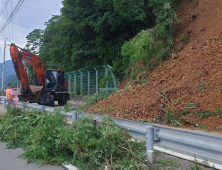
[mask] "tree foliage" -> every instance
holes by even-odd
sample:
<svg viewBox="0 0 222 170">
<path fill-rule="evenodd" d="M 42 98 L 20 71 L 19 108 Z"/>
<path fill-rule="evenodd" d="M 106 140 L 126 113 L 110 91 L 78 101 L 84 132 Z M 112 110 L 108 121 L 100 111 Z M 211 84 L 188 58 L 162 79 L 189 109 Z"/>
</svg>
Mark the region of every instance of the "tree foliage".
<svg viewBox="0 0 222 170">
<path fill-rule="evenodd" d="M 136 64 L 140 62 L 144 63 L 150 69 L 157 63 L 150 61 L 154 58 L 157 60 L 164 60 L 168 58 L 171 54 L 171 49 L 174 43 L 174 39 L 175 31 L 174 27 L 175 23 L 179 23 L 179 21 L 175 12 L 171 7 L 171 3 L 163 1 L 157 1 L 153 0 L 151 1 L 150 1 L 149 5 L 153 7 L 153 13 L 156 17 L 156 26 L 150 29 L 140 31 L 135 37 L 127 42 L 126 41 L 122 47 L 121 51 L 126 61 L 128 59 L 130 65 Z M 131 71 L 131 68 L 127 68 L 124 73 L 127 74 Z"/>
<path fill-rule="evenodd" d="M 103 64 L 114 64 L 121 63 L 122 58 L 121 49 L 122 44 L 127 40 L 134 37 L 140 30 L 154 26 L 155 21 L 155 17 L 152 12 L 152 8 L 148 6 L 148 0 L 138 0 L 140 1 L 132 0 L 128 1 L 124 0 L 119 1 L 115 0 L 87 0 L 83 1 L 75 0 L 63 0 L 62 16 L 54 16 L 46 23 L 46 27 L 43 39 L 43 47 L 40 53 L 40 56 L 47 61 L 47 66 L 63 69 L 64 71 L 68 71 L 85 67 L 102 65 Z"/>
<path fill-rule="evenodd" d="M 41 42 L 40 57 L 41 57 L 46 68 L 56 68 L 68 71 L 106 64 L 113 66 L 113 70 L 116 76 L 120 79 L 125 74 L 125 70 L 130 67 L 131 61 L 131 55 L 129 51 L 128 54 L 121 51 L 123 44 L 133 38 L 138 34 L 138 37 L 145 35 L 144 32 L 149 32 L 149 40 L 152 44 L 158 40 L 158 45 L 154 47 L 154 45 L 146 45 L 151 51 L 155 52 L 157 48 L 163 47 L 165 49 L 173 44 L 172 31 L 172 20 L 169 19 L 176 16 L 173 9 L 178 2 L 174 0 L 82 0 L 63 0 L 62 2 L 63 6 L 61 10 L 61 15 L 52 16 L 52 17 L 46 24 L 46 28 L 40 42 Z M 153 57 L 148 56 L 151 52 L 148 54 L 144 54 L 140 57 L 148 59 Z M 167 58 L 169 54 L 159 54 L 159 58 Z M 141 31 L 144 30 L 154 30 L 158 24 L 158 33 L 153 31 Z M 125 46 L 125 50 L 133 51 L 128 46 Z M 137 51 L 142 48 L 141 46 L 136 48 Z M 166 21 L 168 22 L 165 24 L 160 24 Z"/>
<path fill-rule="evenodd" d="M 26 37 L 27 42 L 25 47 L 25 51 L 26 50 L 34 54 L 39 55 L 40 51 L 42 47 L 42 40 L 44 31 L 40 29 L 35 29 L 29 33 Z M 28 68 L 28 76 L 31 77 L 31 76 L 34 72 L 34 70 L 32 66 L 26 63 L 26 65 Z"/>
<path fill-rule="evenodd" d="M 27 43 L 25 47 L 25 49 L 37 55 L 39 55 L 39 51 L 41 50 L 42 44 L 43 30 L 39 29 L 35 29 L 27 35 L 26 40 L 27 38 Z"/>
</svg>

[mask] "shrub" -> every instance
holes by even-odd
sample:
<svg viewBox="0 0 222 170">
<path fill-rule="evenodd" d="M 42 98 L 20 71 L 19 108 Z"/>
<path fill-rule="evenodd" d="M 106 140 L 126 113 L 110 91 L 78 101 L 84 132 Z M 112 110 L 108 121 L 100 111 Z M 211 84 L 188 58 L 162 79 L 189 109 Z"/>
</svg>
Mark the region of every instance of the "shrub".
<svg viewBox="0 0 222 170">
<path fill-rule="evenodd" d="M 108 82 L 113 81 L 113 78 L 110 76 L 105 76 L 100 80 L 99 87 L 100 88 L 105 88 L 107 83 Z"/>
<path fill-rule="evenodd" d="M 78 122 L 74 124 L 73 129 L 75 131 L 72 138 L 74 142 L 72 146 L 72 151 L 74 152 L 73 156 L 72 163 L 78 167 L 81 167 L 81 169 L 94 169 L 93 167 L 101 166 L 105 164 L 108 167 L 114 169 L 136 169 L 135 164 L 142 169 L 148 169 L 144 161 L 146 157 L 145 152 L 145 148 L 144 143 L 132 142 L 130 141 L 130 137 L 125 130 L 118 128 L 113 121 L 113 120 L 106 116 L 104 116 L 100 124 L 96 124 L 92 117 L 82 117 Z M 133 156 L 129 148 L 130 147 L 140 149 L 135 153 L 136 157 Z M 140 159 L 143 163 L 139 163 L 136 159 Z M 112 160 L 112 164 L 110 163 Z"/>
<path fill-rule="evenodd" d="M 105 98 L 109 96 L 109 94 L 106 94 L 104 89 L 100 89 L 99 93 L 96 93 L 91 96 L 85 96 L 84 95 L 83 100 L 86 104 L 86 108 L 88 108 L 93 105 L 93 104 L 98 102 L 100 100 Z"/>
<path fill-rule="evenodd" d="M 189 36 L 189 34 L 182 34 L 181 37 L 181 41 L 185 41 L 186 42 Z"/>
</svg>

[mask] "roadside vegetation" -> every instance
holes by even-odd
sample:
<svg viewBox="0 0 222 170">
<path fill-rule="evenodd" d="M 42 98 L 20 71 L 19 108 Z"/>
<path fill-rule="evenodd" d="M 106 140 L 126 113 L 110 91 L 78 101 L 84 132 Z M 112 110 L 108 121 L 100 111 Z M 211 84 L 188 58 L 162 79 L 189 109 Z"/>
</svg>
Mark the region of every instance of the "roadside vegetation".
<svg viewBox="0 0 222 170">
<path fill-rule="evenodd" d="M 115 169 L 148 169 L 146 160 L 145 143 L 130 140 L 131 136 L 124 130 L 117 127 L 110 117 L 104 116 L 100 124 L 94 121 L 93 117 L 81 117 L 78 122 L 74 123 L 71 128 L 66 125 L 65 117 L 57 111 L 53 113 L 43 113 L 38 110 L 30 110 L 22 111 L 21 109 L 15 108 L 7 107 L 7 114 L 4 116 L 0 115 L 0 140 L 6 142 L 8 148 L 12 148 L 23 147 L 25 153 L 19 156 L 26 158 L 30 162 L 36 162 L 40 164 L 51 164 L 70 163 L 75 165 L 81 169 L 99 169 L 97 168 L 105 169 L 105 167 Z"/>
</svg>

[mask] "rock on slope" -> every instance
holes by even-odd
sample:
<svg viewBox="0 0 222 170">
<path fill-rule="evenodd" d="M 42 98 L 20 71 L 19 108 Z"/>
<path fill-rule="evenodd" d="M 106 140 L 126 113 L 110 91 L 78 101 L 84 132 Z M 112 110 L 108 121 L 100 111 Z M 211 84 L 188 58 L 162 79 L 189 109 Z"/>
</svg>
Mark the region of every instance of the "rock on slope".
<svg viewBox="0 0 222 170">
<path fill-rule="evenodd" d="M 115 117 L 132 120 L 136 120 L 147 119 L 152 122 L 162 121 L 166 120 L 166 113 L 173 113 L 167 118 L 171 119 L 172 115 L 180 114 L 182 111 L 199 112 L 205 112 L 198 114 L 189 114 L 185 112 L 179 117 L 184 117 L 180 124 L 185 127 L 189 126 L 204 127 L 208 130 L 222 131 L 222 119 L 217 115 L 206 113 L 206 111 L 215 112 L 215 109 L 222 106 L 222 11 L 222 0 L 185 0 L 180 7 L 184 10 L 177 12 L 182 23 L 181 27 L 176 38 L 175 51 L 181 51 L 177 54 L 173 54 L 171 59 L 159 65 L 151 74 L 147 80 L 147 83 L 141 84 L 136 84 L 128 90 L 123 90 L 118 93 L 100 101 L 85 111 L 98 114 L 103 113 Z M 186 38 L 181 39 L 182 36 Z"/>
</svg>

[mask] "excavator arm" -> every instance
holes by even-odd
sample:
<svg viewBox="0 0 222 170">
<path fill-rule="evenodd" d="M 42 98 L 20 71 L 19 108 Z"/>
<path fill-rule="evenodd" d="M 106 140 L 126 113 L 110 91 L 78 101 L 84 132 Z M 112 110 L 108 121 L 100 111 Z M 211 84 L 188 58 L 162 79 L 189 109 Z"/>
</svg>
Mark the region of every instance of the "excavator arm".
<svg viewBox="0 0 222 170">
<path fill-rule="evenodd" d="M 13 43 L 10 46 L 10 51 L 12 62 L 13 62 L 16 74 L 21 83 L 22 87 L 22 88 L 27 90 L 30 89 L 30 85 L 27 74 L 26 67 L 23 63 L 22 61 L 24 61 L 32 66 L 34 69 L 38 78 L 40 86 L 41 86 L 44 84 L 45 80 L 45 72 L 43 64 L 41 60 L 38 56 L 23 49 L 17 46 Z M 19 50 L 20 48 L 20 52 Z"/>
</svg>

